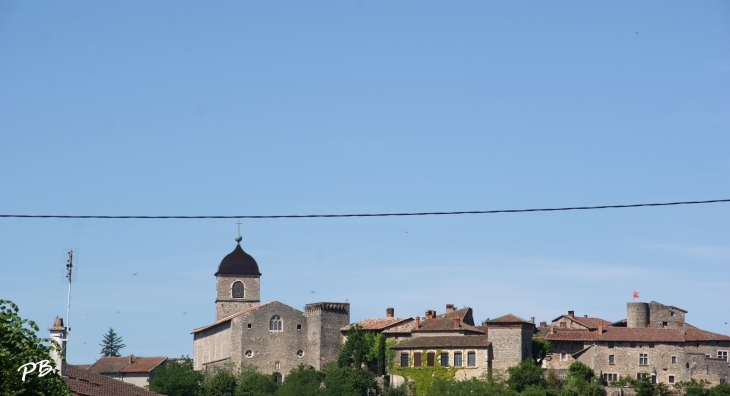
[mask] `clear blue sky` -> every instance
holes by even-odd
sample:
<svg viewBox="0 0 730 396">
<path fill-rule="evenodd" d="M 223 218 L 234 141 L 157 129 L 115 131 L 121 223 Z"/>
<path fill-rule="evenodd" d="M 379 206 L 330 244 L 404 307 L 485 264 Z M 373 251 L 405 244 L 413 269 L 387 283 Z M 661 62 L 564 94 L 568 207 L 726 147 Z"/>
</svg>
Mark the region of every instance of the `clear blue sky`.
<svg viewBox="0 0 730 396">
<path fill-rule="evenodd" d="M 0 213 L 11 214 L 190 215 L 287 214 L 475 210 L 730 198 L 730 3 L 721 1 L 601 2 L 36 2 L 0 1 Z M 729 335 L 728 280 L 730 276 L 730 203 L 699 206 L 574 212 L 407 218 L 244 220 L 242 247 L 257 259 L 262 273 L 262 301 L 276 299 L 298 308 L 315 301 L 350 301 L 353 321 L 395 308 L 396 315 L 421 316 L 426 308 L 442 312 L 446 303 L 473 307 L 476 321 L 509 313 L 547 321 L 569 310 L 613 320 L 622 319 L 634 289 L 644 301 L 654 300 L 688 309 L 688 323 Z M 101 336 L 112 326 L 125 340 L 124 354 L 178 356 L 192 353 L 192 329 L 214 320 L 214 273 L 221 259 L 235 247 L 236 220 L 74 220 L 0 219 L 0 297 L 19 303 L 22 315 L 46 327 L 66 310 L 66 285 L 60 281 L 67 248 L 79 248 L 78 281 L 74 284 L 68 361 L 91 364 L 99 355 Z"/>
</svg>

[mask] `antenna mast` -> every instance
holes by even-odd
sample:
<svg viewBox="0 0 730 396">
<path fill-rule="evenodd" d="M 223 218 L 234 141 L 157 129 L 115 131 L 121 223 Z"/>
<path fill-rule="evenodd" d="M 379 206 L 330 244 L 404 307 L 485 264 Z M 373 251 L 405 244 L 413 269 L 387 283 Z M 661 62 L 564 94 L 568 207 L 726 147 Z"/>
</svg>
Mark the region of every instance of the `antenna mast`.
<svg viewBox="0 0 730 396">
<path fill-rule="evenodd" d="M 73 277 L 73 251 L 72 249 L 68 251 L 68 255 L 66 267 L 66 277 L 68 281 L 68 292 L 66 326 L 70 332 L 70 319 L 71 293 L 71 285 Z"/>
</svg>

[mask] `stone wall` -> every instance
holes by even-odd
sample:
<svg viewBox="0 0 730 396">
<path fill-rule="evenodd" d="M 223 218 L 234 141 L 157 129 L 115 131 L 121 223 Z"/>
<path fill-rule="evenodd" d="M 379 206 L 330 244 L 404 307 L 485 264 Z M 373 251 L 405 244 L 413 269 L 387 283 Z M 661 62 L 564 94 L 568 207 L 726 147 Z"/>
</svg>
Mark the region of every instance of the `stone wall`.
<svg viewBox="0 0 730 396">
<path fill-rule="evenodd" d="M 521 362 L 523 358 L 524 342 L 522 326 L 506 327 L 502 327 L 490 326 L 488 330 L 488 338 L 490 342 L 491 340 L 494 359 L 492 363 L 494 368 L 505 368 L 517 365 Z M 531 335 L 530 337 L 530 345 L 531 343 Z"/>
<path fill-rule="evenodd" d="M 339 330 L 350 323 L 350 307 L 349 303 L 332 303 L 323 302 L 308 304 L 305 307 L 305 312 L 307 319 L 307 348 L 312 352 L 308 359 L 309 364 L 318 370 L 323 368 L 327 363 L 336 361 L 345 338 Z"/>
<path fill-rule="evenodd" d="M 260 277 L 256 275 L 217 275 L 216 280 L 216 321 L 225 318 L 242 310 L 260 304 Z M 244 286 L 244 298 L 232 298 L 231 292 L 232 284 L 237 281 L 241 281 Z"/>
<path fill-rule="evenodd" d="M 440 349 L 441 353 L 449 353 L 449 367 L 452 367 L 454 363 L 454 353 L 462 353 L 462 368 L 455 373 L 455 380 L 461 380 L 483 376 L 487 375 L 491 367 L 491 358 L 492 354 L 491 348 L 446 348 Z M 416 349 L 396 350 L 394 359 L 392 363 L 393 367 L 401 367 L 401 354 L 404 353 L 408 355 L 409 359 L 409 367 L 413 367 L 413 359 L 414 353 L 422 353 L 421 363 L 423 367 L 427 367 L 427 356 L 423 354 L 424 351 L 421 347 Z M 426 349 L 425 353 L 434 353 L 434 365 L 440 365 L 440 356 L 435 349 Z M 475 366 L 471 367 L 467 367 L 468 352 L 475 352 Z"/>
<path fill-rule="evenodd" d="M 705 345 L 695 346 L 696 344 L 689 345 L 681 343 L 655 343 L 652 349 L 648 343 L 637 342 L 636 347 L 631 348 L 629 342 L 615 342 L 613 348 L 608 348 L 608 343 L 597 343 L 595 349 L 595 364 L 594 369 L 597 374 L 604 373 L 615 373 L 619 377 L 628 375 L 635 379 L 638 373 L 646 372 L 651 376 L 656 376 L 656 381 L 671 384 L 670 376 L 674 377 L 674 383 L 694 379 L 705 379 L 716 385 L 722 375 L 730 379 L 730 367 L 727 362 L 720 359 L 707 358 L 704 352 L 715 352 L 723 344 Z M 646 365 L 640 364 L 639 354 L 646 354 L 648 361 Z M 614 355 L 614 364 L 609 364 L 609 355 Z M 674 355 L 676 363 L 671 363 Z"/>
<path fill-rule="evenodd" d="M 203 369 L 208 365 L 219 362 L 230 361 L 231 339 L 231 322 L 226 322 L 194 334 L 194 347 L 193 351 L 194 369 L 199 370 Z"/>
<path fill-rule="evenodd" d="M 544 367 L 550 369 L 567 369 L 575 360 L 572 355 L 582 350 L 593 343 L 587 343 L 575 341 L 551 341 L 553 352 L 547 356 L 544 362 Z M 561 353 L 565 352 L 565 360 L 561 360 Z"/>
<path fill-rule="evenodd" d="M 685 319 L 685 314 L 684 312 L 673 307 L 667 306 L 657 302 L 653 301 L 648 304 L 649 308 L 650 326 L 656 328 L 664 328 L 663 323 L 667 323 L 667 328 L 677 328 L 683 326 Z"/>
<path fill-rule="evenodd" d="M 257 309 L 234 318 L 232 322 L 233 337 L 235 341 L 231 353 L 232 360 L 237 363 L 248 364 L 256 366 L 260 372 L 268 374 L 278 372 L 285 375 L 302 363 L 306 362 L 307 355 L 311 353 L 307 344 L 307 319 L 302 312 L 282 303 L 276 301 L 262 306 Z M 282 331 L 270 331 L 270 319 L 276 315 L 280 316 L 282 320 Z M 297 354 L 301 350 L 301 357 Z"/>
</svg>

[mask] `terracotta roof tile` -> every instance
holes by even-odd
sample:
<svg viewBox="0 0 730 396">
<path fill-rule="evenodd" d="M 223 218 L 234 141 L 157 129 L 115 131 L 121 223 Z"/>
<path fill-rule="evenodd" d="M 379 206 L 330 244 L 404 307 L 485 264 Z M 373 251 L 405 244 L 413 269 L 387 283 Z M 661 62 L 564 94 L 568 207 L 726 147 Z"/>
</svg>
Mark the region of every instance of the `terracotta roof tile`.
<svg viewBox="0 0 730 396">
<path fill-rule="evenodd" d="M 679 329 L 636 328 L 608 327 L 603 334 L 599 335 L 594 339 L 597 341 L 624 341 L 647 342 L 683 342 L 684 340 Z"/>
<path fill-rule="evenodd" d="M 149 373 L 156 367 L 167 359 L 166 357 L 134 357 L 129 356 L 125 357 L 103 357 L 98 360 L 87 368 L 87 370 L 98 373 L 115 373 L 119 372 L 130 373 Z M 130 365 L 130 358 L 132 362 Z"/>
<path fill-rule="evenodd" d="M 518 323 L 535 324 L 510 313 L 494 319 L 484 321 L 487 325 L 492 324 L 507 324 Z"/>
<path fill-rule="evenodd" d="M 410 334 L 415 326 L 415 320 L 404 322 L 395 326 L 389 328 L 383 331 L 383 334 Z"/>
<path fill-rule="evenodd" d="M 72 365 L 66 365 L 66 376 L 64 380 L 71 390 L 73 392 L 79 395 L 86 396 L 159 396 L 160 394 L 148 390 L 144 388 L 113 379 L 97 373 L 79 368 Z"/>
<path fill-rule="evenodd" d="M 344 331 L 348 331 L 352 327 L 356 325 L 360 325 L 364 330 L 381 330 L 389 328 L 400 324 L 407 321 L 413 321 L 413 318 L 409 317 L 384 317 L 380 318 L 366 318 L 352 324 L 345 326 L 340 330 Z"/>
<path fill-rule="evenodd" d="M 597 332 L 593 331 L 579 330 L 560 330 L 555 333 L 549 333 L 544 337 L 548 340 L 553 341 L 590 341 L 596 339 Z"/>
<path fill-rule="evenodd" d="M 685 328 L 685 332 L 684 337 L 685 341 L 730 341 L 730 336 L 725 335 L 702 330 L 691 325 L 687 324 Z"/>
<path fill-rule="evenodd" d="M 485 332 L 475 326 L 473 326 L 460 322 L 460 327 L 454 329 L 453 322 L 453 318 L 443 317 L 436 317 L 438 318 L 421 320 L 419 329 L 415 329 L 411 330 L 415 332 L 426 331 L 453 331 L 464 330 L 476 332 L 481 333 Z"/>
<path fill-rule="evenodd" d="M 486 336 L 480 335 L 469 335 L 467 336 L 445 336 L 423 337 L 417 337 L 397 344 L 391 347 L 391 349 L 403 349 L 426 348 L 455 348 L 462 347 L 467 348 L 471 347 L 478 348 L 483 348 L 488 347 L 491 343 Z"/>
<path fill-rule="evenodd" d="M 595 330 L 598 329 L 599 325 L 602 324 L 604 328 L 612 324 L 612 322 L 600 318 L 582 317 L 575 317 L 570 319 L 574 320 L 577 323 L 586 327 L 591 330 Z"/>
</svg>

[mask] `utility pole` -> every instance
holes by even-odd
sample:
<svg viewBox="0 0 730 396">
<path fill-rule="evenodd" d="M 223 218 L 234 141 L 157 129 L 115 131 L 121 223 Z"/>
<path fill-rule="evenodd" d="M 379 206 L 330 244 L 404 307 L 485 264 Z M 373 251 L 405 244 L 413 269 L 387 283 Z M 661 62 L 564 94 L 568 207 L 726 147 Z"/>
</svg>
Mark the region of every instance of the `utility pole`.
<svg viewBox="0 0 730 396">
<path fill-rule="evenodd" d="M 70 332 L 70 317 L 71 295 L 71 285 L 73 277 L 73 250 L 69 250 L 68 255 L 66 267 L 66 277 L 68 281 L 68 290 L 67 311 L 66 326 Z"/>
</svg>

